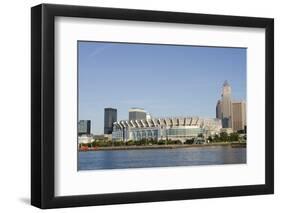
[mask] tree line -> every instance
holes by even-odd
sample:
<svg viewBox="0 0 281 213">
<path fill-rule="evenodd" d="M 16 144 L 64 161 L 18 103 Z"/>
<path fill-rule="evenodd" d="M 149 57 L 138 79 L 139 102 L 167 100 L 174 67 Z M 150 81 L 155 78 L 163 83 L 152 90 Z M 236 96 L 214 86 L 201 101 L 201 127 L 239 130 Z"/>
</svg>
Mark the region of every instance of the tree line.
<svg viewBox="0 0 281 213">
<path fill-rule="evenodd" d="M 135 141 L 131 140 L 125 142 L 121 141 L 117 141 L 105 140 L 101 139 L 90 143 L 80 145 L 80 146 L 97 147 L 101 147 L 122 146 L 136 146 L 157 145 L 173 145 L 188 144 L 192 144 L 194 143 L 194 139 L 188 139 L 183 142 L 180 140 L 173 140 L 169 139 L 167 140 L 163 139 L 159 140 L 153 139 L 143 139 Z M 206 142 L 212 143 L 221 142 L 236 142 L 240 140 L 239 135 L 238 133 L 231 133 L 229 134 L 225 132 L 222 132 L 222 133 L 214 135 L 213 137 L 209 136 L 210 137 L 206 138 Z M 204 138 L 203 134 L 199 134 L 198 137 L 200 138 Z"/>
</svg>

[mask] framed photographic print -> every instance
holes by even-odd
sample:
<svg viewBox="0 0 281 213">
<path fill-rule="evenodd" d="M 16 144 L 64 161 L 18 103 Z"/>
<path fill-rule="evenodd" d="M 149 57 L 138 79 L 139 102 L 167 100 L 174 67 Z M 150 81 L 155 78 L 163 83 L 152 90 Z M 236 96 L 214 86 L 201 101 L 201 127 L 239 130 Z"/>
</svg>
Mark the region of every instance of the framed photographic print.
<svg viewBox="0 0 281 213">
<path fill-rule="evenodd" d="M 31 78 L 32 113 L 31 168 L 31 204 L 40 208 L 51 208 L 98 205 L 161 201 L 266 194 L 274 193 L 274 20 L 269 18 L 246 17 L 140 10 L 43 4 L 31 8 Z"/>
</svg>

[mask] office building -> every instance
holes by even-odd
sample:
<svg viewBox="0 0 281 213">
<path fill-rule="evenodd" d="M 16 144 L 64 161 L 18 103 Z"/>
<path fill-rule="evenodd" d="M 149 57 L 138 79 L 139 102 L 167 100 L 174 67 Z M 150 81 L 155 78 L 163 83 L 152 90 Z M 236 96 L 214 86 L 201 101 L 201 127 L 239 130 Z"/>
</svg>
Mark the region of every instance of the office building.
<svg viewBox="0 0 281 213">
<path fill-rule="evenodd" d="M 140 108 L 132 108 L 130 109 L 129 110 L 129 121 L 134 120 L 143 120 L 141 119 L 145 120 L 147 115 L 146 111 L 144 109 Z"/>
<path fill-rule="evenodd" d="M 222 127 L 225 128 L 232 128 L 232 103 L 231 92 L 231 88 L 228 82 L 226 80 L 223 85 L 221 100 L 221 111 Z"/>
<path fill-rule="evenodd" d="M 113 128 L 113 123 L 117 121 L 117 109 L 111 108 L 105 108 L 104 111 L 104 134 L 112 134 Z"/>
<path fill-rule="evenodd" d="M 232 116 L 233 124 L 232 129 L 233 127 L 233 131 L 245 130 L 246 124 L 246 105 L 245 101 L 236 101 L 238 102 L 233 102 L 232 105 L 233 114 Z"/>
<path fill-rule="evenodd" d="M 79 137 L 81 135 L 87 135 L 91 134 L 91 121 L 89 120 L 79 120 L 78 125 L 78 133 Z"/>
<path fill-rule="evenodd" d="M 222 119 L 221 104 L 221 100 L 218 100 L 216 107 L 216 118 L 218 119 Z"/>
</svg>

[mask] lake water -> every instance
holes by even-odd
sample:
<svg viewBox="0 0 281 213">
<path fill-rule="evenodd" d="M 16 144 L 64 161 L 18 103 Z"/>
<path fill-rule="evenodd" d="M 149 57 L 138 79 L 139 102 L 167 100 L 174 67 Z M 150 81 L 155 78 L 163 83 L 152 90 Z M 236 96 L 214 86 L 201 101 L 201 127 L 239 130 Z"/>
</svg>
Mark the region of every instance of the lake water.
<svg viewBox="0 0 281 213">
<path fill-rule="evenodd" d="M 237 164 L 246 163 L 246 148 L 233 148 L 230 146 L 214 146 L 212 147 L 197 147 L 187 148 L 163 149 L 119 150 L 93 151 L 83 152 L 78 152 L 78 170 L 114 169 L 135 168 L 164 167 L 184 166 L 205 165 Z"/>
</svg>

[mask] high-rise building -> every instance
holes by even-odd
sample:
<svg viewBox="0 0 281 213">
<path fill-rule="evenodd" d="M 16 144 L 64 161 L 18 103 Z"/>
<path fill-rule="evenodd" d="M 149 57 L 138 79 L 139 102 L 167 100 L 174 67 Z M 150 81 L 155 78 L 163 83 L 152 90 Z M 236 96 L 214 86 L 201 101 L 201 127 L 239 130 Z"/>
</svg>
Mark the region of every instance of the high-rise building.
<svg viewBox="0 0 281 213">
<path fill-rule="evenodd" d="M 218 100 L 216 107 L 216 117 L 217 119 L 221 119 L 222 118 L 221 105 L 221 100 Z"/>
<path fill-rule="evenodd" d="M 113 123 L 117 121 L 117 109 L 111 108 L 105 108 L 104 111 L 104 134 L 112 134 L 113 128 Z"/>
<path fill-rule="evenodd" d="M 91 134 L 91 121 L 89 120 L 79 120 L 78 125 L 78 135 L 82 135 L 87 134 L 87 135 Z"/>
<path fill-rule="evenodd" d="M 232 105 L 231 92 L 231 88 L 228 82 L 226 80 L 223 85 L 221 100 L 221 112 L 222 118 L 221 116 L 222 122 L 222 127 L 225 128 L 232 128 Z"/>
<path fill-rule="evenodd" d="M 144 109 L 140 108 L 132 108 L 130 109 L 129 110 L 129 121 L 134 120 L 145 120 L 147 115 L 146 111 Z"/>
<path fill-rule="evenodd" d="M 246 126 L 246 105 L 245 101 L 237 101 L 232 103 L 232 109 L 233 113 L 232 118 L 233 127 L 232 127 L 234 131 L 245 130 Z"/>
</svg>

